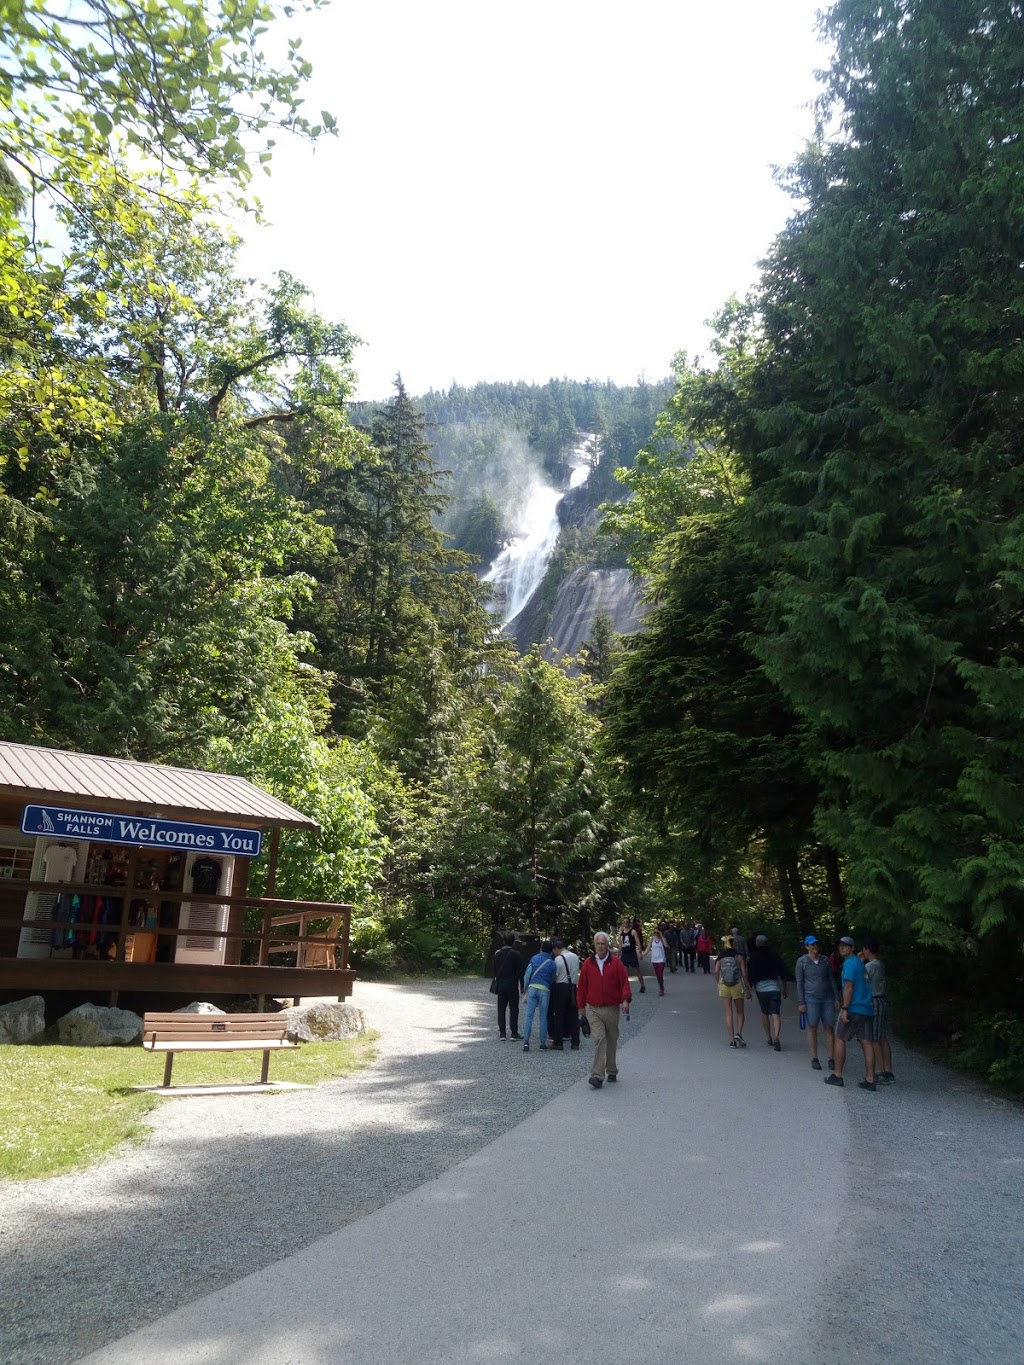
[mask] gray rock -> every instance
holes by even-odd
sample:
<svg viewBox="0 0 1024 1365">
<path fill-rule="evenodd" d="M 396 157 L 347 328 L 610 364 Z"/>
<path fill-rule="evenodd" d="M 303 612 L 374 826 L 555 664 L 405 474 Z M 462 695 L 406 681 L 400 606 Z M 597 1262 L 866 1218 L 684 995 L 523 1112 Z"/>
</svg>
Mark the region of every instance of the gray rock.
<svg viewBox="0 0 1024 1365">
<path fill-rule="evenodd" d="M 366 1026 L 362 1011 L 347 1002 L 320 1001 L 305 1005 L 295 1006 L 282 1011 L 288 1020 L 288 1039 L 299 1042 L 313 1042 L 351 1038 L 364 1032 Z"/>
<path fill-rule="evenodd" d="M 133 1012 L 111 1007 L 98 1006 L 88 1003 L 73 1010 L 57 1021 L 58 1036 L 61 1044 L 73 1046 L 124 1046 L 138 1043 L 141 1039 L 143 1020 Z"/>
<path fill-rule="evenodd" d="M 176 1013 L 199 1015 L 221 1015 L 226 1012 L 209 1002 L 195 1001 L 174 1011 Z"/>
<path fill-rule="evenodd" d="M 35 995 L 0 1006 L 0 1044 L 23 1044 L 41 1040 L 45 1032 L 44 997 Z"/>
</svg>

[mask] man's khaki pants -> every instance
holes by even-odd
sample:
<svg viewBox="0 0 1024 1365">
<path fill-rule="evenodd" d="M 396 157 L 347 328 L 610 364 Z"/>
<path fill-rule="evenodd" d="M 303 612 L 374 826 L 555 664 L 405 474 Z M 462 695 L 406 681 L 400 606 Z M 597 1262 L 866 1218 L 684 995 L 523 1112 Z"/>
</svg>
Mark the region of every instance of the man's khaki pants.
<svg viewBox="0 0 1024 1365">
<path fill-rule="evenodd" d="M 586 1008 L 586 1014 L 591 1026 L 594 1049 L 591 1071 L 591 1075 L 603 1079 L 606 1071 L 610 1075 L 617 1074 L 617 1042 L 619 1030 L 620 1010 L 619 1006 L 596 1006 L 588 1004 Z"/>
</svg>

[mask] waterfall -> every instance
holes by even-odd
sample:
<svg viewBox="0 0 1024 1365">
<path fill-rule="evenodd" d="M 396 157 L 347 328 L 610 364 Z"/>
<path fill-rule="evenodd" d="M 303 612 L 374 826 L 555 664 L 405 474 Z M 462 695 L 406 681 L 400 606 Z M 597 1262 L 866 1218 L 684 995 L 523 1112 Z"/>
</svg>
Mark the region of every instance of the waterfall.
<svg viewBox="0 0 1024 1365">
<path fill-rule="evenodd" d="M 542 581 L 559 533 L 557 509 L 563 493 L 541 482 L 534 487 L 523 509 L 521 520 L 524 530 L 497 557 L 484 577 L 484 581 L 493 584 L 496 590 L 495 608 L 505 626 L 518 615 Z"/>
<path fill-rule="evenodd" d="M 500 617 L 502 626 L 508 625 L 522 611 L 542 582 L 557 541 L 560 527 L 556 509 L 565 493 L 539 480 L 533 486 L 518 518 L 520 532 L 494 560 L 482 580 L 496 587 L 494 611 Z M 585 447 L 590 434 L 582 434 L 571 456 L 570 488 L 576 488 L 586 481 L 591 470 Z"/>
</svg>

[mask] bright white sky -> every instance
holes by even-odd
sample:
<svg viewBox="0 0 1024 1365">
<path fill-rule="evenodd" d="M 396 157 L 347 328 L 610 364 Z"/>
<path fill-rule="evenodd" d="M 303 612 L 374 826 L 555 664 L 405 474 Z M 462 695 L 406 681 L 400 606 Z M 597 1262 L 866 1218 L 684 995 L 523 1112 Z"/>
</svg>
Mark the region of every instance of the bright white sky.
<svg viewBox="0 0 1024 1365">
<path fill-rule="evenodd" d="M 310 110 L 329 109 L 340 121 L 340 134 L 315 148 L 280 143 L 271 178 L 257 185 L 272 226 L 249 229 L 244 267 L 264 280 L 283 267 L 311 286 L 320 311 L 346 322 L 366 343 L 356 353 L 360 397 L 385 398 L 399 369 L 411 393 L 483 380 L 611 379 L 623 384 L 666 376 L 676 350 L 703 351 L 706 320 L 731 293 L 742 293 L 756 277 L 756 264 L 793 206 L 772 182 L 771 166 L 788 163 L 811 132 L 815 69 L 826 63 L 813 26 L 818 0 L 572 0 L 338 0 L 302 22 L 304 49 L 316 69 L 307 93 Z"/>
</svg>

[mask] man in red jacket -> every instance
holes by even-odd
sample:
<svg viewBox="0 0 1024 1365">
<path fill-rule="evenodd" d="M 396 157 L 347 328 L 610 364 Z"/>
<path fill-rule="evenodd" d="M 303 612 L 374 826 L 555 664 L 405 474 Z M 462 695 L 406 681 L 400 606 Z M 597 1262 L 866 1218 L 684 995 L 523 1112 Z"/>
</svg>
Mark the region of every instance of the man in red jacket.
<svg viewBox="0 0 1024 1365">
<path fill-rule="evenodd" d="M 606 1071 L 609 1083 L 617 1082 L 617 1045 L 620 1009 L 626 1011 L 632 998 L 628 974 L 622 962 L 611 954 L 609 935 L 601 932 L 594 935 L 595 952 L 586 959 L 581 968 L 577 985 L 577 1003 L 580 1014 L 586 1016 L 592 1032 L 594 1051 L 589 1083 L 595 1090 L 602 1087 Z"/>
</svg>

